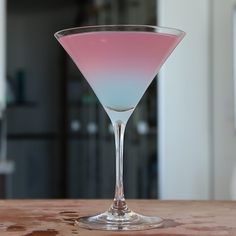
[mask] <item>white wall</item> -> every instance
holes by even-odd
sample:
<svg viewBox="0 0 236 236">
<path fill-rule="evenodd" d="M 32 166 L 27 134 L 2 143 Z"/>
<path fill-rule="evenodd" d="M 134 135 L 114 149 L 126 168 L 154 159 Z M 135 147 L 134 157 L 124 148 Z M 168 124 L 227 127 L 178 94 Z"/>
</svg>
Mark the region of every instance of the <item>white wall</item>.
<svg viewBox="0 0 236 236">
<path fill-rule="evenodd" d="M 230 0 L 224 1 L 218 0 L 214 0 L 213 11 L 213 51 L 213 76 L 214 80 L 213 87 L 214 93 L 213 95 L 214 107 L 213 111 L 214 117 L 213 123 L 214 127 L 214 176 L 214 193 L 215 199 L 228 199 L 226 200 L 236 199 L 236 125 L 235 123 L 236 115 L 235 111 L 236 107 L 236 33 L 236 16 L 234 16 L 236 9 L 236 0 Z"/>
<path fill-rule="evenodd" d="M 5 68 L 6 63 L 5 62 L 5 51 L 6 45 L 5 47 L 6 39 L 6 25 L 5 27 L 6 21 L 6 1 L 4 0 L 0 0 L 0 109 L 4 107 L 5 107 L 5 81 L 6 77 Z"/>
<path fill-rule="evenodd" d="M 158 90 L 159 96 L 159 171 L 160 178 L 159 189 L 161 199 L 209 199 L 211 192 L 210 186 L 211 180 L 211 168 L 209 164 L 211 159 L 210 130 L 210 91 L 209 84 L 210 78 L 209 49 L 209 1 L 203 0 L 158 0 L 158 24 L 162 26 L 175 27 L 184 30 L 187 34 L 182 42 L 167 61 L 160 74 Z"/>
</svg>

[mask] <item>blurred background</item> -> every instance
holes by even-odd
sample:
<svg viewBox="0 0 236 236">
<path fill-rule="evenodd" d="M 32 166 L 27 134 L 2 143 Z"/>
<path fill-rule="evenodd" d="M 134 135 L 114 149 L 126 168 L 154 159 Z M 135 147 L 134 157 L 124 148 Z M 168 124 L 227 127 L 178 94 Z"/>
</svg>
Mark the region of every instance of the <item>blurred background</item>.
<svg viewBox="0 0 236 236">
<path fill-rule="evenodd" d="M 156 25 L 156 1 L 150 0 L 147 5 L 144 1 L 93 1 L 75 0 L 37 1 L 25 0 L 20 2 L 13 0 L 7 1 L 6 24 L 6 38 L 7 110 L 7 157 L 14 162 L 14 171 L 10 174 L 5 191 L 5 196 L 11 198 L 112 198 L 115 184 L 115 147 L 112 127 L 109 119 L 93 92 L 74 64 L 53 36 L 56 31 L 64 28 L 87 25 L 134 23 Z M 134 198 L 156 198 L 157 194 L 157 104 L 156 80 L 150 87 L 148 95 L 144 97 L 128 125 L 125 140 L 126 140 L 125 159 L 125 180 L 126 196 Z"/>
<path fill-rule="evenodd" d="M 150 0 L 146 1 L 138 0 L 53 0 L 49 1 L 29 0 L 0 0 L 0 106 L 1 114 L 0 198 L 112 198 L 115 184 L 115 155 L 113 131 L 108 118 L 86 81 L 55 39 L 53 35 L 58 30 L 71 27 L 90 25 L 117 24 L 134 24 L 157 25 L 179 28 L 187 33 L 186 37 L 169 59 L 159 74 L 158 79 L 153 81 L 130 119 L 126 128 L 124 162 L 125 193 L 127 198 L 194 199 L 236 199 L 236 151 L 235 72 L 235 29 L 236 16 L 235 12 L 236 0 L 223 1 L 219 0 Z"/>
</svg>

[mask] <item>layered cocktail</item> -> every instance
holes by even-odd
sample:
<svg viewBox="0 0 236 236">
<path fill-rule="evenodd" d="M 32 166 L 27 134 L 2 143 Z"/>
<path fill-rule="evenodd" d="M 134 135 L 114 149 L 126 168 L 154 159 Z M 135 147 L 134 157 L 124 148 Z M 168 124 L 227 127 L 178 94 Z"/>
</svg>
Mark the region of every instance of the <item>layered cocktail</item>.
<svg viewBox="0 0 236 236">
<path fill-rule="evenodd" d="M 176 29 L 165 28 L 150 26 L 118 25 L 116 26 L 96 26 L 75 28 L 59 31 L 55 35 L 60 43 L 71 57 L 92 88 L 110 118 L 114 128 L 116 149 L 116 178 L 115 195 L 113 203 L 108 211 L 98 215 L 79 218 L 79 225 L 86 228 L 108 230 L 141 230 L 162 226 L 163 220 L 158 217 L 149 217 L 138 214 L 130 210 L 125 202 L 123 184 L 123 146 L 125 126 L 129 118 L 146 90 L 158 72 L 165 61 L 184 36 L 184 32 Z"/>
</svg>

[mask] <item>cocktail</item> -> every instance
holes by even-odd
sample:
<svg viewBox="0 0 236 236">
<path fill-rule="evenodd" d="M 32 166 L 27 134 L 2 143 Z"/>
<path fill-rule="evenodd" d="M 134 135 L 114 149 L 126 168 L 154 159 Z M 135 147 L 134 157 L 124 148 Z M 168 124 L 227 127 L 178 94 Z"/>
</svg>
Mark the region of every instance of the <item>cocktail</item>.
<svg viewBox="0 0 236 236">
<path fill-rule="evenodd" d="M 163 224 L 163 220 L 159 217 L 150 217 L 141 215 L 134 212 L 129 209 L 125 201 L 123 183 L 123 152 L 124 134 L 126 123 L 146 90 L 158 72 L 165 61 L 186 34 L 181 30 L 151 26 L 119 25 L 99 26 L 81 27 L 68 29 L 57 32 L 55 36 L 77 66 L 86 79 L 98 98 L 110 118 L 114 129 L 116 150 L 116 180 L 114 201 L 109 210 L 104 213 L 93 216 L 83 217 L 78 220 L 80 226 L 84 228 L 106 230 L 141 230 L 159 227 Z"/>
</svg>

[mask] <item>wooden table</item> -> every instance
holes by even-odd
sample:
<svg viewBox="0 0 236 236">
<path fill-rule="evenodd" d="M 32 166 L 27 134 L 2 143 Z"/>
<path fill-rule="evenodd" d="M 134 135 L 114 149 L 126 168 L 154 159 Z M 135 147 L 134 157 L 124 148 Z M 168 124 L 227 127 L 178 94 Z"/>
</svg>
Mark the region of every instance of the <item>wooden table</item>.
<svg viewBox="0 0 236 236">
<path fill-rule="evenodd" d="M 114 232 L 89 230 L 81 229 L 74 225 L 74 222 L 78 217 L 98 213 L 106 210 L 112 201 L 105 200 L 19 200 L 15 201 L 11 200 L 0 200 L 0 236 L 81 236 L 88 236 L 92 235 L 101 236 L 116 236 L 121 235 L 125 236 L 132 235 L 155 235 L 170 236 L 179 235 L 177 236 L 191 235 L 212 236 L 225 235 L 236 236 L 236 202 L 216 201 L 168 201 L 146 200 L 132 200 L 128 201 L 129 207 L 137 212 L 148 215 L 157 215 L 167 219 L 163 228 L 144 231 Z"/>
</svg>

